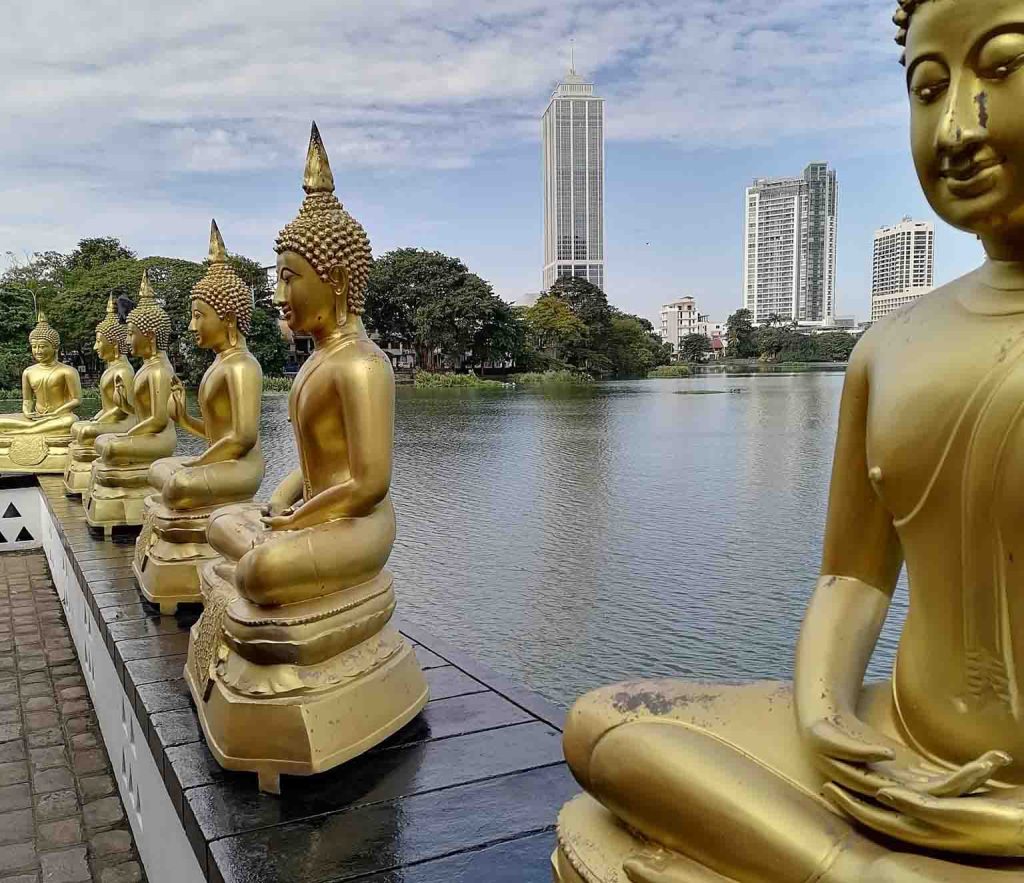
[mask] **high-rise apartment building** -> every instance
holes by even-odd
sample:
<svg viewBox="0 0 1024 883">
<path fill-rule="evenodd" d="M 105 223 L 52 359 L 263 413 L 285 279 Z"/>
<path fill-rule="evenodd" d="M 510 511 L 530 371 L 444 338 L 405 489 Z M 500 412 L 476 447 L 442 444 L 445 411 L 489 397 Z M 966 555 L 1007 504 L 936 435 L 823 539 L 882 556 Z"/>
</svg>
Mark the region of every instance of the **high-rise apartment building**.
<svg viewBox="0 0 1024 883">
<path fill-rule="evenodd" d="M 572 63 L 567 76 L 555 89 L 542 118 L 542 138 L 544 177 L 544 253 L 543 286 L 546 291 L 559 278 L 569 276 L 582 277 L 601 288 L 605 289 L 604 250 L 604 100 L 594 95 L 594 86 L 578 75 Z"/>
<path fill-rule="evenodd" d="M 934 228 L 931 223 L 917 221 L 905 216 L 900 223 L 877 230 L 874 237 L 871 303 L 871 322 L 876 321 L 932 290 L 934 286 Z"/>
<path fill-rule="evenodd" d="M 751 313 L 755 323 L 764 323 L 773 315 L 803 324 L 831 325 L 835 317 L 836 243 L 838 189 L 836 173 L 825 163 L 811 163 L 801 177 L 756 179 L 746 192 L 745 221 L 743 304 Z"/>
</svg>

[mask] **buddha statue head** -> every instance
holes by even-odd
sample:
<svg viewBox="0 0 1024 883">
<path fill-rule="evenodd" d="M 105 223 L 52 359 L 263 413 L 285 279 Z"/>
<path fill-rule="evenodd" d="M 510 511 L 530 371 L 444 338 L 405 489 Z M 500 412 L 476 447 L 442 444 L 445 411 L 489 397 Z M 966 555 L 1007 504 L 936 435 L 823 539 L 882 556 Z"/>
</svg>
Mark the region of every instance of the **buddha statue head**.
<svg viewBox="0 0 1024 883">
<path fill-rule="evenodd" d="M 900 30 L 896 41 L 905 46 L 904 60 L 911 103 L 911 136 L 914 161 L 924 193 L 935 212 L 952 225 L 978 235 L 991 258 L 1020 261 L 1024 247 L 1024 117 L 1019 110 L 1024 104 L 1024 0 L 902 0 L 894 19 Z"/>
<path fill-rule="evenodd" d="M 165 310 L 157 303 L 148 276 L 148 272 L 144 269 L 140 285 L 139 302 L 127 317 L 127 331 L 132 353 L 135 357 L 148 358 L 165 349 L 168 345 L 171 329 L 171 321 Z"/>
<path fill-rule="evenodd" d="M 274 300 L 292 331 L 322 335 L 353 322 L 360 322 L 372 258 L 370 243 L 362 226 L 344 209 L 336 196 L 334 179 L 319 131 L 313 123 L 305 170 L 303 187 L 306 195 L 297 217 L 281 231 L 276 241 L 278 283 Z"/>
<path fill-rule="evenodd" d="M 37 317 L 37 324 L 30 333 L 29 338 L 30 348 L 34 359 L 41 364 L 51 364 L 55 362 L 60 346 L 60 336 L 56 329 L 50 326 L 44 313 L 40 312 Z"/>
<path fill-rule="evenodd" d="M 211 222 L 209 264 L 206 274 L 192 289 L 189 330 L 195 334 L 197 343 L 201 348 L 219 350 L 237 344 L 239 336 L 246 337 L 251 329 L 254 300 L 252 291 L 229 265 L 223 240 L 215 220 Z"/>
<path fill-rule="evenodd" d="M 127 326 L 119 321 L 114 298 L 112 294 L 108 298 L 105 317 L 96 327 L 96 335 L 94 350 L 103 361 L 108 363 L 115 360 L 128 351 L 128 341 Z"/>
</svg>

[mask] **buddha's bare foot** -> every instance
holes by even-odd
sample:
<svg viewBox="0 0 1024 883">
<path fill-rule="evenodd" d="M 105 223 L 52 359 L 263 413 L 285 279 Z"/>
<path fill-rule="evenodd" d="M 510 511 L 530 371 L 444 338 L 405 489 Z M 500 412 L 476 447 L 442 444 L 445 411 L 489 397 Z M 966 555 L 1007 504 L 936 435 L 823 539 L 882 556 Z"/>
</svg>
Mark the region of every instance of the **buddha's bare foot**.
<svg viewBox="0 0 1024 883">
<path fill-rule="evenodd" d="M 643 853 L 630 858 L 622 866 L 630 883 L 734 883 L 734 881 L 706 868 L 691 860 L 667 850 L 653 848 Z"/>
</svg>

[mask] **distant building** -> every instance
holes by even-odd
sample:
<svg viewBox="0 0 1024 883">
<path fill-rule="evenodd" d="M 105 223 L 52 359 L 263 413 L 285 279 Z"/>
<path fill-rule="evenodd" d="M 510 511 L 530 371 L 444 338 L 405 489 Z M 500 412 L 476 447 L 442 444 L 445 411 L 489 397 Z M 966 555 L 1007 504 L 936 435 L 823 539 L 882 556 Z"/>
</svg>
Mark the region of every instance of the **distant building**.
<svg viewBox="0 0 1024 883">
<path fill-rule="evenodd" d="M 690 334 L 700 333 L 710 337 L 709 328 L 709 316 L 699 313 L 695 298 L 687 296 L 662 306 L 660 313 L 660 333 L 663 341 L 671 344 L 674 352 L 678 352 L 683 338 Z"/>
<path fill-rule="evenodd" d="M 567 77 L 555 88 L 542 118 L 544 218 L 544 253 L 543 286 L 546 291 L 560 277 L 580 277 L 605 290 L 604 249 L 604 100 L 594 95 L 594 86 L 579 76 L 572 62 Z"/>
<path fill-rule="evenodd" d="M 764 324 L 775 314 L 784 321 L 810 325 L 831 325 L 835 314 L 836 244 L 838 192 L 837 175 L 826 163 L 811 163 L 800 178 L 758 178 L 746 192 L 745 215 L 743 306 L 750 311 L 755 324 Z"/>
<path fill-rule="evenodd" d="M 934 228 L 932 224 L 905 217 L 900 223 L 877 230 L 874 237 L 871 302 L 871 322 L 876 321 L 932 290 L 934 286 Z"/>
</svg>

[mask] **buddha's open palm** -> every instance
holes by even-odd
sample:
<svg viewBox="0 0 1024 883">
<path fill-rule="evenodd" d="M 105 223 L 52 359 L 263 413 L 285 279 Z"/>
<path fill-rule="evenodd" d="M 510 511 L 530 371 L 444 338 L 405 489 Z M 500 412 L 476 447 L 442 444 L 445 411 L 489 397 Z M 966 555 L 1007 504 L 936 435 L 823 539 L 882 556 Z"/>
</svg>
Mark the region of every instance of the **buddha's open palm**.
<svg viewBox="0 0 1024 883">
<path fill-rule="evenodd" d="M 903 744 L 885 735 L 853 715 L 838 713 L 813 723 L 805 729 L 805 739 L 810 749 L 815 752 L 818 768 L 842 789 L 872 797 L 884 789 L 895 788 L 938 797 L 958 796 L 975 791 L 1011 761 L 1004 752 L 990 752 L 955 770 L 946 769 L 928 760 Z"/>
<path fill-rule="evenodd" d="M 903 788 L 885 788 L 874 795 L 874 801 L 864 800 L 835 785 L 828 785 L 825 794 L 847 814 L 879 833 L 924 848 L 988 856 L 1024 857 L 1024 788 L 1003 788 L 952 796 L 937 796 Z"/>
</svg>

